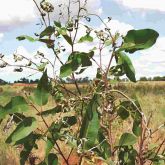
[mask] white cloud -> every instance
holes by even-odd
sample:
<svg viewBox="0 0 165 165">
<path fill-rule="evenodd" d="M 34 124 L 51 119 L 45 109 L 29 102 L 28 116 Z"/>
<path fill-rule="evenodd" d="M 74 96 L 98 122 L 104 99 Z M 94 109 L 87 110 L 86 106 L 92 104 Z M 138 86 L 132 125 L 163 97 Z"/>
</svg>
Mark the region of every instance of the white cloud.
<svg viewBox="0 0 165 165">
<path fill-rule="evenodd" d="M 21 46 L 17 48 L 17 53 L 20 54 L 24 55 L 24 56 L 29 58 L 33 60 L 34 62 L 38 63 L 38 60 L 33 57 L 35 54 L 37 50 L 38 50 L 44 53 L 49 60 L 52 61 L 54 60 L 54 56 L 51 51 L 50 51 L 45 47 L 41 47 L 36 50 L 32 52 L 27 51 L 24 47 Z M 118 20 L 112 20 L 108 25 L 111 29 L 112 30 L 112 34 L 115 34 L 116 31 L 120 32 L 122 34 L 126 34 L 128 30 L 132 29 L 133 27 L 130 25 L 123 22 L 119 22 Z M 95 42 L 89 43 L 82 43 L 76 44 L 74 50 L 77 51 L 89 52 L 92 48 L 97 47 L 99 47 L 99 43 L 96 39 Z M 95 63 L 96 62 L 93 62 L 93 66 L 88 68 L 84 73 L 76 77 L 81 77 L 86 76 L 93 77 L 96 75 L 96 71 L 98 67 Z M 109 51 L 109 48 L 105 48 L 102 53 L 102 64 L 105 66 L 107 66 L 109 62 L 111 54 Z M 61 57 L 63 62 L 65 63 L 67 58 L 71 51 L 71 48 L 69 44 L 65 41 L 64 41 L 60 44 L 63 45 L 66 49 L 67 51 L 62 56 L 60 54 L 60 58 Z M 7 70 L 7 73 L 13 75 L 18 75 L 21 77 L 25 76 L 23 75 L 28 75 L 33 73 L 33 71 L 27 70 L 26 70 L 22 73 L 13 73 L 13 70 Z M 80 37 L 85 35 L 86 33 L 86 28 L 83 27 L 85 26 L 82 26 L 80 31 L 78 31 L 77 38 L 77 42 L 80 38 Z M 100 62 L 99 51 L 98 49 L 95 53 L 94 59 L 99 63 Z M 57 62 L 55 70 L 57 71 L 57 74 L 59 74 L 60 64 L 61 63 Z M 48 67 L 48 72 L 51 77 L 52 75 L 52 71 L 50 68 L 52 67 Z M 99 29 L 103 29 L 105 28 L 104 25 L 101 25 Z M 11 62 L 11 58 L 9 58 L 10 64 Z M 91 35 L 93 35 L 95 36 L 93 32 Z M 104 20 L 105 22 L 108 20 Z M 24 63 L 23 63 L 24 65 L 27 61 Z M 14 65 L 14 60 L 13 63 Z"/>
<path fill-rule="evenodd" d="M 59 18 L 59 13 L 61 13 L 62 11 L 63 15 L 62 18 L 59 19 L 62 21 L 66 21 L 68 17 L 68 6 L 69 0 L 50 0 L 50 1 L 53 5 L 54 6 L 54 10 L 55 12 L 51 14 L 51 17 L 54 19 L 58 20 Z M 87 9 L 88 13 L 101 14 L 102 12 L 101 0 L 88 0 L 86 5 L 85 8 Z M 72 2 L 70 6 L 70 15 L 72 16 L 76 16 L 78 12 L 79 6 L 79 4 L 74 1 L 70 1 Z M 85 3 L 85 0 L 81 0 L 80 3 L 81 1 L 81 6 L 83 7 Z M 62 5 L 59 9 L 59 4 L 60 6 L 62 3 Z M 84 10 L 82 10 L 80 11 L 84 12 Z"/>
<path fill-rule="evenodd" d="M 2 33 L 0 33 L 0 42 L 1 42 L 4 36 L 4 34 Z"/>
<path fill-rule="evenodd" d="M 9 28 L 11 29 L 16 26 L 19 26 L 25 23 L 30 22 L 36 17 L 35 12 L 34 5 L 32 1 L 33 0 L 0 0 L 0 29 L 1 31 L 5 31 L 9 29 Z"/>
<path fill-rule="evenodd" d="M 157 10 L 163 12 L 165 12 L 165 1 L 163 0 L 114 0 L 116 1 L 120 4 L 118 5 L 123 5 L 130 8 L 137 9 L 152 10 Z"/>
<path fill-rule="evenodd" d="M 31 0 L 0 0 L 0 31 L 6 31 L 15 27 L 18 27 L 24 24 L 26 24 L 30 22 L 33 22 L 36 18 L 40 17 L 40 15 L 33 1 Z M 88 12 L 97 13 L 101 13 L 102 10 L 101 5 L 101 0 L 88 0 L 87 9 L 90 11 Z M 59 9 L 58 5 L 62 3 L 63 3 L 67 5 L 68 1 L 64 0 L 51 0 L 55 7 L 54 13 L 50 14 L 54 17 L 53 18 L 57 19 L 59 16 Z M 71 9 L 72 15 L 75 15 L 77 11 L 77 7 L 75 4 L 71 6 Z M 63 12 L 66 13 L 66 15 L 64 15 L 65 18 L 67 14 L 67 10 L 65 6 L 65 9 L 62 9 Z M 36 1 L 39 2 L 41 1 Z"/>
<path fill-rule="evenodd" d="M 107 23 L 107 26 L 111 29 L 111 33 L 114 35 L 117 31 L 118 32 L 123 35 L 127 35 L 126 34 L 129 30 L 133 29 L 133 26 L 124 22 L 123 22 L 116 20 L 111 20 L 111 21 Z M 102 23 L 101 28 L 105 28 L 105 27 Z M 105 24 L 108 20 L 106 19 L 104 20 Z"/>
<path fill-rule="evenodd" d="M 132 58 L 133 62 L 135 65 L 136 70 L 137 74 L 137 77 L 147 76 L 148 77 L 159 76 L 164 76 L 165 74 L 165 50 L 164 45 L 165 41 L 165 37 L 159 37 L 155 45 L 151 48 L 147 50 L 141 51 L 140 52 L 140 57 L 135 60 L 136 59 Z"/>
</svg>

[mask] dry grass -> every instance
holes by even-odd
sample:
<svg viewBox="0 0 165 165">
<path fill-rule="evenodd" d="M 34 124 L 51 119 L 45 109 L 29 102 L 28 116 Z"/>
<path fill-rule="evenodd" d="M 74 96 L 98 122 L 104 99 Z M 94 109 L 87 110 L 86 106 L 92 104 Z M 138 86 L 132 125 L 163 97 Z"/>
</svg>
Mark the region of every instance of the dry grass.
<svg viewBox="0 0 165 165">
<path fill-rule="evenodd" d="M 138 99 L 144 112 L 148 116 L 151 111 L 153 114 L 152 123 L 151 127 L 155 128 L 156 127 L 161 124 L 162 121 L 164 121 L 164 117 L 162 116 L 161 112 L 164 108 L 165 111 L 165 82 L 139 82 L 135 84 L 131 83 L 119 83 L 113 87 L 121 90 L 125 93 L 132 97 L 136 96 Z M 18 160 L 18 153 L 16 150 L 9 146 L 4 143 L 5 139 L 7 135 L 5 135 L 1 130 L 0 133 L 0 146 L 1 144 L 0 153 L 0 165 L 19 165 Z M 35 86 L 12 86 L 7 85 L 0 87 L 2 90 L 0 93 L 0 105 L 4 105 L 9 101 L 12 96 L 18 95 L 23 93 L 22 91 L 24 90 L 28 92 L 32 92 Z M 44 155 L 44 142 L 39 142 L 40 150 L 39 148 L 40 158 L 43 159 Z M 54 103 L 52 99 L 50 98 L 48 106 L 44 107 L 44 109 L 46 109 L 51 108 Z M 66 87 L 67 88 L 73 91 L 75 91 L 75 85 L 71 84 L 67 84 Z M 85 92 L 87 87 L 88 87 L 88 84 L 81 84 L 80 87 L 83 92 Z M 76 154 L 70 161 L 74 164 L 77 160 Z M 63 147 L 67 154 L 68 154 L 68 150 L 65 145 Z M 41 128 L 45 128 L 44 127 L 41 123 Z M 48 121 L 53 119 L 51 119 L 47 118 Z M 37 156 L 38 155 L 38 151 L 36 151 Z"/>
</svg>

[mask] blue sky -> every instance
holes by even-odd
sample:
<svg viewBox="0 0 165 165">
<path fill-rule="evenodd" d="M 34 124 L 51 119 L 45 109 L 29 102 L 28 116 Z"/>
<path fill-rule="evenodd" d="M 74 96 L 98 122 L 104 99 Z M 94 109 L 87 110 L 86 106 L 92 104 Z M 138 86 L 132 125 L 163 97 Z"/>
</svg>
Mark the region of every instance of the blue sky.
<svg viewBox="0 0 165 165">
<path fill-rule="evenodd" d="M 157 75 L 164 76 L 165 74 L 165 45 L 164 47 L 165 39 L 165 0 L 100 0 L 88 0 L 88 8 L 90 12 L 99 13 L 102 18 L 105 19 L 109 16 L 112 17 L 112 22 L 110 26 L 115 30 L 118 30 L 124 33 L 132 28 L 138 29 L 147 28 L 151 28 L 155 30 L 160 34 L 159 38 L 157 42 L 153 47 L 149 49 L 135 54 L 130 56 L 135 66 L 136 74 L 138 78 L 142 76 L 152 77 Z M 49 50 L 44 50 L 46 49 L 43 45 L 38 43 L 20 42 L 16 40 L 16 37 L 22 34 L 32 35 L 36 32 L 40 31 L 40 27 L 35 24 L 39 22 L 39 17 L 32 0 L 4 0 L 6 1 L 0 0 L 1 4 L 0 9 L 0 52 L 6 55 L 9 61 L 11 58 L 11 56 L 15 50 L 17 50 L 27 55 L 34 54 L 37 50 L 41 50 L 46 52 L 49 57 L 50 53 Z M 0 78 L 8 81 L 12 81 L 19 78 L 24 75 L 20 73 L 12 73 L 13 68 L 9 68 L 7 69 L 0 69 Z M 96 27 L 100 27 L 102 23 L 100 23 L 94 19 L 91 24 Z M 84 73 L 91 76 L 92 69 L 89 69 Z M 58 0 L 52 0 L 53 4 L 54 3 L 62 2 Z M 30 74 L 30 71 L 26 71 L 25 74 Z M 105 54 L 105 62 L 107 57 Z M 68 0 L 63 0 L 64 3 Z"/>
</svg>

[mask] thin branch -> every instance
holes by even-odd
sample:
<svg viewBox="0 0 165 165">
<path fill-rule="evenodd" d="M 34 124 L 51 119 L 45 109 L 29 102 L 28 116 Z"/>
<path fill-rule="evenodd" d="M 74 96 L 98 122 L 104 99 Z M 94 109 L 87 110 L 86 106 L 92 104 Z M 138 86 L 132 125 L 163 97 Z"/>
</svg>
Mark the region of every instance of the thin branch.
<svg viewBox="0 0 165 165">
<path fill-rule="evenodd" d="M 38 10 L 39 11 L 43 21 L 46 27 L 47 27 L 47 25 L 45 19 L 43 15 L 43 13 L 35 0 L 32 1 L 35 3 L 35 4 Z"/>
</svg>

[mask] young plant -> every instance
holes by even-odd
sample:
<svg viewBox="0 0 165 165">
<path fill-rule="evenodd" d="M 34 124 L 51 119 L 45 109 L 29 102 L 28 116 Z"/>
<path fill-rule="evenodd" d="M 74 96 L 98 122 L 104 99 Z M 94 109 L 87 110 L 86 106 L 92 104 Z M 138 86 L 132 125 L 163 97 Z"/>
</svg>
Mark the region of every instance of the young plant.
<svg viewBox="0 0 165 165">
<path fill-rule="evenodd" d="M 151 116 L 147 119 L 141 108 L 140 104 L 136 98 L 131 99 L 121 91 L 114 89 L 112 78 L 117 79 L 125 74 L 131 82 L 136 82 L 134 67 L 127 53 L 131 55 L 135 52 L 149 48 L 154 45 L 159 35 L 155 30 L 149 29 L 131 30 L 124 36 L 118 33 L 112 34 L 108 24 L 111 20 L 110 16 L 107 20 L 107 23 L 101 19 L 99 15 L 89 13 L 86 8 L 87 0 L 83 1 L 78 0 L 74 3 L 78 8 L 76 15 L 72 15 L 71 7 L 73 2 L 69 0 L 67 6 L 60 4 L 59 20 L 51 20 L 51 13 L 55 11 L 53 5 L 49 2 L 44 0 L 39 4 L 33 0 L 41 15 L 43 31 L 35 33 L 35 37 L 24 35 L 17 37 L 18 40 L 27 40 L 31 42 L 39 42 L 43 43 L 53 52 L 52 56 L 55 60 L 51 61 L 44 53 L 38 51 L 35 57 L 39 59 L 38 63 L 22 55 L 15 53 L 14 58 L 15 62 L 24 60 L 28 63 L 25 65 L 11 64 L 5 60 L 5 56 L 1 56 L 1 68 L 6 67 L 14 66 L 16 72 L 22 72 L 25 67 L 42 73 L 42 77 L 33 93 L 13 97 L 10 102 L 5 105 L 0 107 L 0 117 L 1 121 L 8 117 L 8 121 L 4 130 L 7 131 L 11 122 L 15 123 L 16 127 L 5 142 L 17 146 L 22 146 L 20 154 L 20 164 L 24 165 L 28 160 L 31 165 L 35 164 L 44 165 L 55 165 L 60 164 L 73 165 L 74 163 L 81 164 L 97 164 L 101 163 L 113 165 L 139 165 L 156 164 L 163 165 L 165 162 L 165 139 L 160 137 L 155 145 L 153 136 L 164 126 L 164 124 L 155 130 L 150 130 Z M 76 75 L 80 75 L 93 65 L 97 66 L 97 70 L 96 77 L 86 85 L 85 93 L 76 79 Z M 95 29 L 89 25 L 93 17 L 98 18 L 105 27 L 102 29 Z M 76 49 L 85 43 L 89 43 L 94 46 L 88 50 L 79 51 Z M 68 88 L 64 81 L 67 77 L 74 81 L 74 88 Z M 103 62 L 105 50 L 109 50 L 108 64 L 105 66 Z M 45 146 L 44 157 L 33 153 L 39 152 L 43 144 Z M 56 66 L 57 60 L 61 65 L 59 73 L 56 73 Z M 67 20 L 62 21 L 63 15 L 66 14 L 64 8 L 68 12 Z M 85 29 L 84 35 L 80 36 L 80 30 Z M 52 69 L 53 76 L 48 76 L 48 72 Z M 61 56 L 63 55 L 67 57 L 66 62 Z M 72 162 L 72 157 L 76 158 L 75 162 Z M 99 62 L 95 59 L 99 57 Z"/>
</svg>

